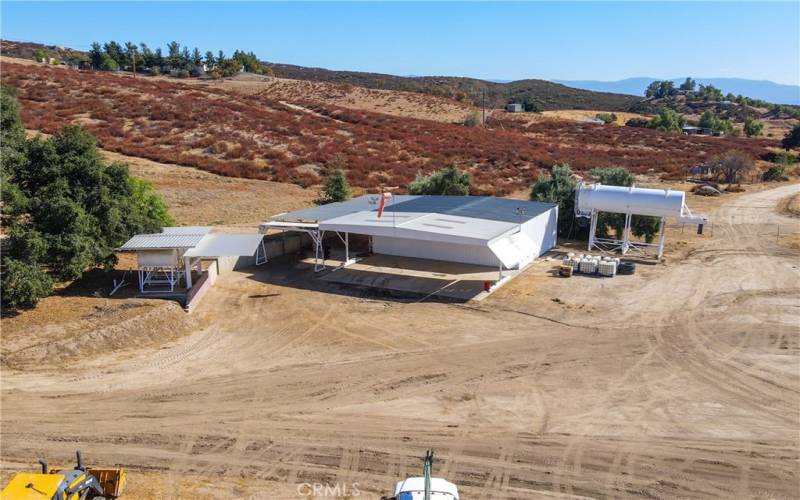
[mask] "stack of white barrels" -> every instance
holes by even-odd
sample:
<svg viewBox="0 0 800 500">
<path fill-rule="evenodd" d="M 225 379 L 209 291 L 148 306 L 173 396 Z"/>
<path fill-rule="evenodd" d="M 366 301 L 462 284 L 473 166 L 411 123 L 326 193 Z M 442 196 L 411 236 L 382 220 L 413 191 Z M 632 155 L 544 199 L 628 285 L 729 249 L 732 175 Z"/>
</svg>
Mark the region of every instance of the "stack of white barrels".
<svg viewBox="0 0 800 500">
<path fill-rule="evenodd" d="M 607 257 L 603 257 L 598 266 L 598 273 L 603 276 L 612 277 L 616 275 L 617 271 L 617 267 L 620 260 L 617 258 Z"/>
<path fill-rule="evenodd" d="M 596 274 L 598 266 L 599 258 L 590 255 L 586 255 L 580 262 L 579 267 L 579 271 L 584 274 Z"/>
<path fill-rule="evenodd" d="M 599 274 L 603 276 L 612 277 L 616 275 L 620 259 L 607 256 L 602 257 L 597 255 L 583 254 L 568 253 L 564 259 L 563 263 L 572 267 L 574 272 L 579 272 L 585 274 Z"/>
<path fill-rule="evenodd" d="M 579 272 L 579 266 L 580 262 L 583 257 L 583 254 L 577 255 L 571 252 L 570 251 L 564 259 L 563 263 L 572 267 L 574 273 Z"/>
</svg>

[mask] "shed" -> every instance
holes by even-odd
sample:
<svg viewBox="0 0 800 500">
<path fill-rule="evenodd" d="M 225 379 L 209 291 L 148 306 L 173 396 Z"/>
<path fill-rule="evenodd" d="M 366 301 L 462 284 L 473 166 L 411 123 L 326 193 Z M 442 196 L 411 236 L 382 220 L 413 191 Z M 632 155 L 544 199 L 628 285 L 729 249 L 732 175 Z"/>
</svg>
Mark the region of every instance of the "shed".
<svg viewBox="0 0 800 500">
<path fill-rule="evenodd" d="M 186 289 L 192 289 L 192 270 L 202 273 L 200 262 L 204 259 L 212 259 L 216 260 L 231 257 L 253 257 L 256 265 L 267 261 L 261 234 L 210 234 L 210 227 L 201 226 L 165 227 L 161 233 L 139 234 L 134 236 L 116 250 L 124 252 L 136 252 L 140 293 L 156 292 L 161 293 L 173 293 L 183 279 Z"/>
<path fill-rule="evenodd" d="M 522 104 L 520 103 L 508 103 L 505 108 L 507 112 L 515 113 L 518 112 L 523 112 L 524 108 Z"/>
</svg>

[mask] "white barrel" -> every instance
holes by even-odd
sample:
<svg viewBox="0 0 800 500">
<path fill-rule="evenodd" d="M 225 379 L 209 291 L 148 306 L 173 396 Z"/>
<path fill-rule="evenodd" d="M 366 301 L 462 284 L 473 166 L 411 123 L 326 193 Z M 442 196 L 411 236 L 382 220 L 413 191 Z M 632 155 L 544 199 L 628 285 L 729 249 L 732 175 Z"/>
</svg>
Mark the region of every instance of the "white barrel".
<svg viewBox="0 0 800 500">
<path fill-rule="evenodd" d="M 579 266 L 579 272 L 587 274 L 594 274 L 597 270 L 597 262 L 593 260 L 589 259 L 584 259 Z"/>
<path fill-rule="evenodd" d="M 681 191 L 631 187 L 609 186 L 598 184 L 580 185 L 576 193 L 577 207 L 578 211 L 586 213 L 595 210 L 604 212 L 625 213 L 662 217 L 681 217 L 685 199 L 685 193 Z"/>
<path fill-rule="evenodd" d="M 613 261 L 603 261 L 599 263 L 598 270 L 599 274 L 605 276 L 612 277 L 616 275 L 617 267 L 617 263 Z"/>
</svg>

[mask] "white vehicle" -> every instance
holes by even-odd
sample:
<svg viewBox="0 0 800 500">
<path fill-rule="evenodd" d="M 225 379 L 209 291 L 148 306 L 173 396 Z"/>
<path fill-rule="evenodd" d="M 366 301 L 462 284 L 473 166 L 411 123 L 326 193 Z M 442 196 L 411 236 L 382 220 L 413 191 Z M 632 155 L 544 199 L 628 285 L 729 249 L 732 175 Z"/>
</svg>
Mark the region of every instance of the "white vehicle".
<svg viewBox="0 0 800 500">
<path fill-rule="evenodd" d="M 424 462 L 423 473 L 423 477 L 411 477 L 397 483 L 392 497 L 382 497 L 382 500 L 459 500 L 459 495 L 456 485 L 444 479 L 431 477 L 433 458 L 433 451 L 428 449 Z"/>
<path fill-rule="evenodd" d="M 425 477 L 411 477 L 397 483 L 394 496 L 398 500 L 425 500 Z M 459 500 L 458 491 L 456 485 L 441 478 L 430 478 L 430 500 Z"/>
</svg>

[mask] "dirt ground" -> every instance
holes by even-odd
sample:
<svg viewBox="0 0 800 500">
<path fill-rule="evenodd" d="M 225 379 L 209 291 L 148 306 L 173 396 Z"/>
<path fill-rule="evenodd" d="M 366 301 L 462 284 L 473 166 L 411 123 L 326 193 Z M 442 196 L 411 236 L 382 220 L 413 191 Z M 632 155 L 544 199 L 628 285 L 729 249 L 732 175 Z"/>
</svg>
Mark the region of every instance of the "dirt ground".
<svg viewBox="0 0 800 500">
<path fill-rule="evenodd" d="M 557 110 L 553 111 L 546 111 L 541 113 L 541 117 L 552 119 L 567 120 L 586 121 L 591 119 L 595 119 L 597 114 L 602 113 L 610 113 L 610 112 L 599 110 L 595 111 L 589 110 Z M 627 112 L 612 112 L 617 116 L 617 120 L 613 123 L 619 125 L 624 125 L 627 120 L 634 118 L 647 118 L 645 115 Z"/>
<path fill-rule="evenodd" d="M 46 456 L 54 466 L 67 465 L 77 447 L 91 464 L 121 464 L 129 469 L 129 498 L 305 498 L 306 483 L 338 486 L 342 498 L 375 498 L 390 492 L 396 480 L 419 473 L 425 448 L 436 450 L 435 474 L 457 483 L 464 499 L 616 497 L 685 498 L 800 498 L 800 331 L 800 251 L 784 245 L 775 228 L 800 233 L 799 221 L 779 212 L 779 201 L 799 193 L 798 183 L 715 198 L 689 197 L 690 206 L 715 220 L 702 237 L 671 226 L 665 263 L 638 266 L 636 275 L 604 279 L 581 276 L 565 279 L 551 275 L 555 261 L 544 260 L 480 303 L 453 304 L 408 301 L 347 291 L 313 278 L 292 261 L 272 261 L 261 269 L 223 275 L 190 316 L 171 303 L 128 296 L 108 297 L 105 288 L 88 287 L 47 299 L 35 310 L 2 320 L 2 426 L 0 430 L 3 482 L 16 469 L 34 470 L 36 457 Z"/>
<path fill-rule="evenodd" d="M 103 155 L 110 161 L 122 161 L 128 163 L 131 174 L 152 183 L 168 205 L 169 211 L 179 225 L 194 225 L 257 226 L 257 221 L 264 221 L 273 215 L 310 206 L 320 193 L 316 189 L 305 189 L 296 185 L 259 180 L 225 177 L 190 167 L 161 163 L 144 159 L 103 151 Z"/>
</svg>

